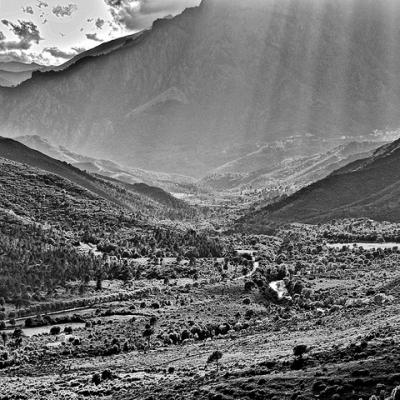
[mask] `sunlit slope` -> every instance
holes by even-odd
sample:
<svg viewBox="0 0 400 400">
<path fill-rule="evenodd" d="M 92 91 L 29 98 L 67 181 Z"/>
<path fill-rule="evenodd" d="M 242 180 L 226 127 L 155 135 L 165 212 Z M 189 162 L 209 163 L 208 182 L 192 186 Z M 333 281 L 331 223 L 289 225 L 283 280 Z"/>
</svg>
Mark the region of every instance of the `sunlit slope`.
<svg viewBox="0 0 400 400">
<path fill-rule="evenodd" d="M 240 221 L 247 226 L 253 225 L 261 229 L 270 225 L 292 222 L 308 222 L 313 223 L 320 222 L 335 218 L 354 217 L 365 217 L 380 220 L 400 221 L 400 140 L 377 150 L 374 155 L 363 160 L 356 161 L 343 168 L 336 171 L 327 177 L 297 192 L 286 199 L 266 207 L 247 216 Z"/>
<path fill-rule="evenodd" d="M 322 149 L 324 145 L 323 140 L 320 147 L 309 145 L 302 156 L 296 154 L 299 147 L 298 141 L 283 141 L 264 146 L 259 150 L 224 165 L 218 168 L 201 180 L 201 183 L 211 188 L 220 190 L 239 189 L 266 189 L 279 186 L 284 190 L 291 190 L 298 189 L 325 177 L 335 170 L 356 160 L 367 157 L 378 147 L 383 143 L 376 142 L 352 142 L 337 146 L 327 152 Z"/>
</svg>

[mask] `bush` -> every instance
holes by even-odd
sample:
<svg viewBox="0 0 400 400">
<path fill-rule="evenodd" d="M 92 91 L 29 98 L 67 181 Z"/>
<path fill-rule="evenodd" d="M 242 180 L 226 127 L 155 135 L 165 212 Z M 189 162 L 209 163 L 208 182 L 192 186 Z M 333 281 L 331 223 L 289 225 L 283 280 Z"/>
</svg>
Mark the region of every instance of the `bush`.
<svg viewBox="0 0 400 400">
<path fill-rule="evenodd" d="M 25 327 L 28 328 L 32 327 L 34 325 L 33 320 L 32 318 L 27 318 L 25 321 Z"/>
<path fill-rule="evenodd" d="M 207 360 L 207 364 L 214 363 L 212 362 L 216 363 L 216 366 L 218 372 L 219 366 L 219 361 L 222 357 L 223 355 L 221 351 L 217 350 L 216 350 L 209 356 Z"/>
<path fill-rule="evenodd" d="M 113 372 L 112 374 L 111 370 L 107 369 L 103 371 L 101 377 L 102 380 L 109 380 L 113 378 Z"/>
<path fill-rule="evenodd" d="M 101 377 L 99 373 L 95 373 L 92 377 L 92 381 L 95 385 L 99 385 L 101 382 Z"/>
<path fill-rule="evenodd" d="M 74 329 L 70 326 L 66 326 L 64 329 L 64 333 L 69 334 L 71 334 L 73 330 Z"/>
<path fill-rule="evenodd" d="M 297 357 L 302 358 L 304 354 L 308 352 L 308 347 L 305 345 L 298 345 L 293 348 L 293 353 L 295 357 Z"/>
<path fill-rule="evenodd" d="M 60 334 L 61 330 L 62 329 L 58 326 L 53 326 L 52 328 L 51 326 L 50 333 L 52 335 L 56 335 Z"/>
</svg>

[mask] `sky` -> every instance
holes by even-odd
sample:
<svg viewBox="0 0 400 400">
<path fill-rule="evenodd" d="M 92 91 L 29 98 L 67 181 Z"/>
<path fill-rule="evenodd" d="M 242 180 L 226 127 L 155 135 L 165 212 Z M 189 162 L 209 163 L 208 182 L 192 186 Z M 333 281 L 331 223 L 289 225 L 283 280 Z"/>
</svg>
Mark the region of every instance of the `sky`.
<svg viewBox="0 0 400 400">
<path fill-rule="evenodd" d="M 180 13 L 187 7 L 197 6 L 201 0 L 0 0 L 0 61 L 19 61 L 27 63 L 33 62 L 44 65 L 59 65 L 81 52 L 98 45 L 102 42 L 139 31 L 149 27 L 155 19 Z"/>
</svg>

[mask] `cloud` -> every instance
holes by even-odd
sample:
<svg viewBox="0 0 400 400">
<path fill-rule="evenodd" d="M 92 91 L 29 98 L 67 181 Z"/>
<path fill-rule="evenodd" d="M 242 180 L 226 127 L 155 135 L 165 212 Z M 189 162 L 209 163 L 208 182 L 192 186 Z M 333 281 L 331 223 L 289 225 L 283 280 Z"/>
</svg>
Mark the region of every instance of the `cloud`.
<svg viewBox="0 0 400 400">
<path fill-rule="evenodd" d="M 72 50 L 73 50 L 77 53 L 75 54 L 79 54 L 85 52 L 87 49 L 83 47 L 73 47 Z"/>
<path fill-rule="evenodd" d="M 4 33 L 0 31 L 0 41 L 1 41 L 5 40 L 5 36 Z"/>
<path fill-rule="evenodd" d="M 114 20 L 120 25 L 130 30 L 141 30 L 149 27 L 155 19 L 160 18 L 168 14 L 175 14 L 190 6 L 198 5 L 201 0 L 104 0 L 109 7 Z"/>
<path fill-rule="evenodd" d="M 13 51 L 9 51 L 6 53 L 0 54 L 0 62 L 12 62 L 17 61 L 15 62 L 29 63 L 32 61 L 31 60 L 28 56 L 24 54 L 20 54 L 19 52 Z"/>
<path fill-rule="evenodd" d="M 63 6 L 60 5 L 53 7 L 52 11 L 54 15 L 61 18 L 67 16 L 71 16 L 78 8 L 76 4 L 70 4 L 66 6 Z"/>
<path fill-rule="evenodd" d="M 97 20 L 95 22 L 96 27 L 100 29 L 102 29 L 103 25 L 104 27 L 105 21 L 103 19 L 99 18 L 97 18 Z"/>
<path fill-rule="evenodd" d="M 39 0 L 37 2 L 37 7 L 40 8 L 44 8 L 48 7 L 48 4 L 46 2 Z"/>
<path fill-rule="evenodd" d="M 22 8 L 22 9 L 24 13 L 30 14 L 34 14 L 33 8 L 30 6 L 26 6 L 28 7 Z"/>
<path fill-rule="evenodd" d="M 40 33 L 37 27 L 33 22 L 23 21 L 18 20 L 18 23 L 13 23 L 7 20 L 0 21 L 9 28 L 20 40 L 18 41 L 6 41 L 4 37 L 0 40 L 0 50 L 17 50 L 15 49 L 25 50 L 29 49 L 33 43 L 39 43 L 40 40 L 42 40 Z"/>
<path fill-rule="evenodd" d="M 86 34 L 87 39 L 99 42 L 103 42 L 103 40 L 98 37 L 96 32 L 92 34 Z"/>
<path fill-rule="evenodd" d="M 174 13 L 184 9 L 185 8 L 191 6 L 198 5 L 199 2 L 194 0 L 190 1 L 186 0 L 141 0 L 141 13 L 145 14 L 162 13 Z"/>
<path fill-rule="evenodd" d="M 75 56 L 78 52 L 77 51 L 73 49 L 73 51 L 64 51 L 56 47 L 48 47 L 44 49 L 44 52 L 46 52 L 50 54 L 52 56 L 56 58 L 70 59 Z"/>
</svg>

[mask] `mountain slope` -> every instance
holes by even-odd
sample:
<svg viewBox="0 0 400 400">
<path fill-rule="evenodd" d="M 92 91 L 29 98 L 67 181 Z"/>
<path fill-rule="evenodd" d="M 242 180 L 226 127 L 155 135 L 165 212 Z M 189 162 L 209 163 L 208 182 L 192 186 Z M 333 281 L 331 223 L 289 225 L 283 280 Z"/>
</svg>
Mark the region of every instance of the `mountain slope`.
<svg viewBox="0 0 400 400">
<path fill-rule="evenodd" d="M 0 157 L 41 169 L 51 173 L 56 174 L 71 181 L 96 194 L 110 201 L 115 201 L 108 194 L 97 186 L 89 175 L 84 173 L 78 169 L 71 166 L 65 163 L 61 162 L 35 150 L 31 149 L 24 145 L 14 140 L 0 137 Z"/>
<path fill-rule="evenodd" d="M 133 184 L 128 188 L 121 182 L 114 180 L 111 182 L 87 173 L 65 162 L 62 162 L 30 148 L 12 139 L 0 137 L 0 157 L 37 168 L 59 176 L 68 180 L 79 186 L 108 201 L 119 206 L 128 207 L 132 211 L 136 211 L 153 216 L 164 209 L 173 208 L 183 208 L 187 205 L 182 201 L 174 198 L 161 189 L 149 187 L 146 191 L 141 187 L 136 188 Z M 164 194 L 162 197 L 160 193 Z"/>
<path fill-rule="evenodd" d="M 259 145 L 294 135 L 310 133 L 322 138 L 363 135 L 376 129 L 397 128 L 400 124 L 400 33 L 396 27 L 400 14 L 400 4 L 393 0 L 283 0 L 236 2 L 224 0 L 205 0 L 199 7 L 186 10 L 182 15 L 155 23 L 152 29 L 115 47 L 114 51 L 95 57 L 81 58 L 64 70 L 57 72 L 35 73 L 32 79 L 15 88 L 0 88 L 0 115 L 2 135 L 41 134 L 55 142 L 97 158 L 106 158 L 138 168 L 178 173 L 200 177 L 219 166 L 256 150 Z M 304 156 L 304 149 L 298 148 L 298 156 Z"/>
<path fill-rule="evenodd" d="M 87 172 L 118 180 L 129 184 L 144 183 L 150 186 L 159 187 L 169 192 L 176 192 L 180 193 L 189 191 L 192 192 L 197 190 L 196 179 L 183 175 L 162 173 L 124 166 L 108 160 L 97 159 L 73 152 L 63 146 L 56 145 L 38 135 L 27 135 L 14 138 L 29 147 L 58 160 L 67 162 L 76 167 Z"/>
<path fill-rule="evenodd" d="M 334 218 L 355 217 L 367 217 L 380 220 L 400 221 L 400 139 L 376 150 L 372 156 L 362 160 L 358 160 L 334 172 L 327 177 L 299 191 L 283 200 L 247 215 L 240 222 L 248 226 L 255 225 L 257 229 L 277 224 L 292 222 L 308 222 L 312 223 L 321 222 Z"/>
</svg>

